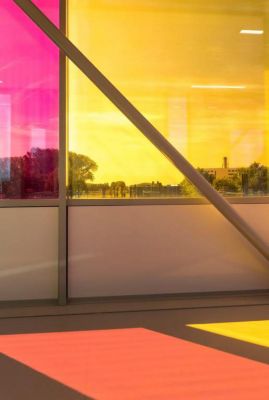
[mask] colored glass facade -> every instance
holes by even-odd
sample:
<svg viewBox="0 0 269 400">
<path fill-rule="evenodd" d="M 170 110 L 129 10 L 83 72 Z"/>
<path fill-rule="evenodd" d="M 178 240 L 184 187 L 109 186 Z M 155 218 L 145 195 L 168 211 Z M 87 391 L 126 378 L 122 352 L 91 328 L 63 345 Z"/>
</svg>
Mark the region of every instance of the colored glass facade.
<svg viewBox="0 0 269 400">
<path fill-rule="evenodd" d="M 57 298 L 64 304 L 68 298 L 103 296 L 210 291 L 266 289 L 268 280 L 265 259 L 260 260 L 234 227 L 266 258 L 268 202 L 268 128 L 266 7 L 256 7 L 254 1 L 235 3 L 230 1 L 140 1 L 40 1 L 34 2 L 70 39 L 142 113 L 128 112 L 115 101 L 115 92 L 108 93 L 102 85 L 95 87 L 83 54 L 72 56 L 72 47 L 53 25 L 39 29 L 43 16 L 28 18 L 33 2 L 16 0 L 3 0 L 0 6 L 0 30 L 5 38 L 0 44 L 0 229 L 1 276 L 0 283 L 1 300 L 15 300 Z M 228 197 L 236 197 L 237 206 L 229 205 L 216 191 Z M 160 146 L 149 133 L 149 120 L 161 133 L 154 131 Z M 211 204 L 204 206 L 205 201 L 188 179 L 194 182 Z M 144 114 L 147 125 L 138 125 Z M 191 162 L 186 170 L 187 163 L 175 149 Z M 55 46 L 49 38 L 54 29 Z M 198 173 L 202 174 L 215 190 Z M 117 207 L 126 204 L 134 207 Z"/>
<path fill-rule="evenodd" d="M 268 100 L 266 7 L 256 8 L 255 2 L 238 2 L 236 9 L 231 2 L 168 1 L 105 1 L 71 0 L 66 4 L 68 36 L 127 97 L 142 113 L 203 175 L 224 196 L 266 196 L 268 192 Z M 37 198 L 58 198 L 59 104 L 60 100 L 59 83 L 60 66 L 58 49 L 11 0 L 2 0 L 0 32 L 7 39 L 1 42 L 0 107 L 0 197 L 4 199 Z M 165 158 L 88 80 L 72 63 L 68 61 L 67 86 L 67 101 L 68 141 L 68 172 L 67 195 L 71 198 L 132 198 L 182 198 L 199 197 L 198 191 Z M 59 0 L 35 0 L 35 4 L 58 26 L 60 7 Z"/>
<path fill-rule="evenodd" d="M 59 51 L 52 43 L 18 7 L 11 0 L 2 0 L 0 6 L 0 13 L 1 17 L 0 28 L 2 39 L 0 45 L 1 62 L 0 67 L 0 198 L 5 199 L 36 198 L 58 198 L 58 159 L 59 137 Z M 59 24 L 59 4 L 58 0 L 52 2 L 42 1 L 35 1 L 55 23 Z"/>
<path fill-rule="evenodd" d="M 267 116 L 268 112 L 268 85 L 267 70 L 268 58 L 266 21 L 267 17 L 266 6 L 257 8 L 255 1 L 246 2 L 212 1 L 159 0 L 155 1 L 83 1 L 69 0 L 68 5 L 68 33 L 70 38 L 113 83 L 219 192 L 227 196 L 263 196 L 268 194 L 268 169 L 269 165 Z M 125 186 L 128 197 L 197 197 L 197 191 L 171 166 L 166 165 L 162 155 L 139 137 L 140 133 L 96 90 L 92 87 L 74 65 L 69 66 L 69 138 L 70 150 L 80 153 L 82 149 L 98 166 L 94 172 L 94 181 L 88 183 L 83 190 L 75 193 L 78 197 L 103 197 L 101 186 L 107 197 L 114 196 L 112 183 Z"/>
</svg>

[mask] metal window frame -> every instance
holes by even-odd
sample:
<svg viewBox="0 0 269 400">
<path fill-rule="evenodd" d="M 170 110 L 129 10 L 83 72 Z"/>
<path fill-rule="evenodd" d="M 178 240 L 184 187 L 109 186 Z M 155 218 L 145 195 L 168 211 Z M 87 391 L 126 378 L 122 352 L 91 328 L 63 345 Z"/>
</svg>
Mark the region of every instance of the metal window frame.
<svg viewBox="0 0 269 400">
<path fill-rule="evenodd" d="M 24 12 L 65 54 L 89 79 L 133 124 L 154 146 L 172 162 L 179 171 L 185 175 L 208 200 L 211 204 L 215 206 L 221 213 L 269 262 L 269 246 L 264 240 L 232 207 L 207 181 L 173 146 L 129 101 L 92 63 L 30 0 L 13 0 Z"/>
<path fill-rule="evenodd" d="M 68 206 L 133 206 L 142 206 L 167 205 L 165 206 L 174 205 L 209 205 L 211 204 L 207 199 L 202 197 L 198 198 L 187 198 L 181 197 L 183 198 L 137 198 L 133 199 L 129 198 L 125 199 L 117 198 L 107 198 L 74 199 L 70 199 L 66 202 Z M 229 203 L 235 205 L 246 205 L 250 204 L 257 205 L 269 204 L 269 198 L 265 201 L 259 198 L 260 197 L 246 198 L 243 203 L 241 197 L 235 197 L 230 199 L 229 198 Z"/>
<path fill-rule="evenodd" d="M 68 212 L 66 182 L 68 144 L 67 131 L 67 87 L 66 83 L 67 71 L 67 66 L 65 53 L 59 48 L 60 53 L 59 84 L 59 161 L 58 170 L 59 192 L 58 221 L 58 301 L 59 305 L 66 305 L 68 298 Z M 60 17 L 59 15 L 61 33 L 62 32 L 65 36 L 67 24 L 66 23 L 67 13 L 66 1 L 60 0 L 59 7 Z"/>
<path fill-rule="evenodd" d="M 67 285 L 68 275 L 67 271 L 68 261 L 68 206 L 118 206 L 141 205 L 193 205 L 210 204 L 217 208 L 221 213 L 264 257 L 269 261 L 269 246 L 251 226 L 234 210 L 230 204 L 269 204 L 269 197 L 258 197 L 242 198 L 238 197 L 228 198 L 229 202 L 214 189 L 196 170 L 165 138 L 118 90 L 74 45 L 66 36 L 66 22 L 67 0 L 60 0 L 60 29 L 56 28 L 46 16 L 29 0 L 13 0 L 22 10 L 56 45 L 60 51 L 60 100 L 59 169 L 59 199 L 0 200 L 0 208 L 23 207 L 57 207 L 59 212 L 58 245 L 59 252 L 58 261 L 58 301 L 60 305 L 66 305 L 68 297 Z M 124 199 L 68 199 L 66 189 L 66 176 L 67 132 L 66 109 L 67 105 L 66 96 L 66 58 L 72 60 L 77 66 L 98 88 L 138 129 L 156 147 L 174 164 L 176 168 L 186 176 L 203 194 L 205 198 Z"/>
<path fill-rule="evenodd" d="M 70 198 L 66 198 L 66 206 L 90 206 L 95 205 L 118 206 L 137 205 L 135 206 L 152 205 L 200 205 L 211 204 L 206 198 L 200 197 L 179 197 L 169 198 L 158 198 L 90 198 L 86 199 L 82 198 L 74 199 Z M 60 202 L 59 198 L 53 199 L 44 199 L 0 199 L 0 209 L 2 208 L 47 207 L 58 207 Z M 238 197 L 224 197 L 231 205 L 236 204 L 245 205 L 249 204 L 258 205 L 269 204 L 269 196 L 260 197 L 256 196 L 250 197 Z"/>
</svg>

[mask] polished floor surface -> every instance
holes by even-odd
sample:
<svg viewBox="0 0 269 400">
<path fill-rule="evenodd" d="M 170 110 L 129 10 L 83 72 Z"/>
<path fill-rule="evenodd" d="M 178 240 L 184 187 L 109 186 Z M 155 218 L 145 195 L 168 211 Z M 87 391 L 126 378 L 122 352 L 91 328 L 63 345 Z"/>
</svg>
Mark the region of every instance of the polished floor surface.
<svg viewBox="0 0 269 400">
<path fill-rule="evenodd" d="M 269 305 L 257 305 L 255 306 L 237 306 L 128 312 L 13 318 L 0 318 L 0 349 L 1 353 L 0 366 L 0 398 L 4 400 L 61 399 L 107 399 L 124 400 L 162 399 L 207 400 L 229 399 L 260 400 L 269 398 Z"/>
</svg>

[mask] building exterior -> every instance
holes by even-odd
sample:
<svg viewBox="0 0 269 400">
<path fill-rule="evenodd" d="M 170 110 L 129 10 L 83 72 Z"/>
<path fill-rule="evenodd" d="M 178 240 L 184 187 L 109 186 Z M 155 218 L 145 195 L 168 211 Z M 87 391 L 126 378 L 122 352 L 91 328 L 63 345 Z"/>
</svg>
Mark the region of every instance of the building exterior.
<svg viewBox="0 0 269 400">
<path fill-rule="evenodd" d="M 228 160 L 227 157 L 224 157 L 223 162 L 223 164 L 221 168 L 204 168 L 203 170 L 207 172 L 211 175 L 212 175 L 217 179 L 231 178 L 240 175 L 240 169 L 238 168 L 229 168 L 228 164 Z"/>
<path fill-rule="evenodd" d="M 268 106 L 267 1 L 259 8 L 256 1 L 207 1 L 145 0 L 137 1 L 38 0 L 34 2 L 3 0 L 0 5 L 0 30 L 2 39 L 0 48 L 0 301 L 6 301 L 58 299 L 61 304 L 73 299 L 82 298 L 237 290 L 260 290 L 268 288 L 268 274 L 264 260 L 257 257 L 255 251 L 266 254 L 268 202 L 268 129 L 266 117 Z M 217 180 L 239 177 L 232 199 L 222 200 L 232 191 L 200 178 L 198 166 Z M 217 167 L 224 154 L 223 166 Z M 241 165 L 245 172 L 240 178 Z"/>
</svg>

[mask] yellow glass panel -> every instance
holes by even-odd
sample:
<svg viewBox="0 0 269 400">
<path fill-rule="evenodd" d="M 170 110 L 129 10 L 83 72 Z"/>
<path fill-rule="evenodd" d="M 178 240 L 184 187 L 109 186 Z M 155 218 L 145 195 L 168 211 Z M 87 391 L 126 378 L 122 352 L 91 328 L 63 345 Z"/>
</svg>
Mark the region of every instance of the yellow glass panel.
<svg viewBox="0 0 269 400">
<path fill-rule="evenodd" d="M 95 64 L 175 146 L 196 168 L 205 169 L 216 189 L 227 194 L 263 195 L 268 193 L 269 140 L 268 123 L 268 62 L 269 58 L 267 24 L 268 0 L 258 4 L 256 0 L 243 1 L 221 0 L 91 0 L 69 0 L 68 27 L 69 37 Z M 164 180 L 162 174 L 158 180 Z"/>
<path fill-rule="evenodd" d="M 192 324 L 187 326 L 194 328 L 221 335 L 240 340 L 259 345 L 269 347 L 269 320 L 262 320 L 260 321 L 255 321 L 233 322 L 220 323 L 200 324 Z"/>
<path fill-rule="evenodd" d="M 128 197 L 132 198 L 141 197 L 168 197 L 199 196 L 198 192 L 184 177 L 143 135 L 81 72 L 75 65 L 69 62 L 68 69 L 69 80 L 68 95 L 69 160 L 69 189 L 71 197 L 87 198 L 92 197 Z"/>
</svg>

